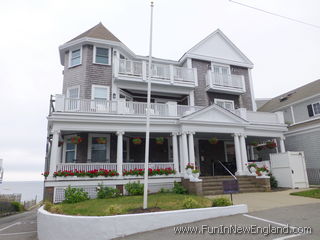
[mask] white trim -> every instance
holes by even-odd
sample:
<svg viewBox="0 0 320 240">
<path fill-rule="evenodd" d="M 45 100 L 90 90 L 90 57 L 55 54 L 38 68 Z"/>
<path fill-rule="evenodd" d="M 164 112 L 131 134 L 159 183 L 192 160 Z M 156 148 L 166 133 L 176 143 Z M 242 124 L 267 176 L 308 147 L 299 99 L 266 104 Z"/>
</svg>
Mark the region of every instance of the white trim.
<svg viewBox="0 0 320 240">
<path fill-rule="evenodd" d="M 256 101 L 254 96 L 253 83 L 252 78 L 251 69 L 248 69 L 248 75 L 249 79 L 250 89 L 252 105 L 252 109 L 255 113 L 257 110 L 257 106 Z M 269 98 L 268 100 L 270 100 Z"/>
<path fill-rule="evenodd" d="M 67 98 L 70 98 L 69 90 L 74 89 L 78 89 L 78 97 L 75 99 L 79 99 L 80 97 L 80 85 L 77 85 L 68 87 L 67 86 L 66 93 Z"/>
<path fill-rule="evenodd" d="M 215 98 L 214 101 L 215 104 L 219 106 L 217 103 L 219 101 L 226 103 L 231 103 L 232 105 L 232 109 L 231 110 L 233 110 L 235 109 L 234 105 L 234 101 L 232 100 L 225 99 L 221 99 Z M 227 110 L 230 111 L 230 109 L 225 108 L 225 105 L 223 108 Z"/>
<path fill-rule="evenodd" d="M 103 65 L 110 66 L 111 66 L 111 59 L 112 49 L 109 47 L 104 46 L 100 45 L 94 45 L 93 50 L 93 64 Z M 108 62 L 107 64 L 103 63 L 97 63 L 96 60 L 96 50 L 97 46 L 99 48 L 108 49 Z"/>
<path fill-rule="evenodd" d="M 220 68 L 221 71 L 221 67 L 229 68 L 228 69 L 228 74 L 231 74 L 230 65 L 216 62 L 215 61 L 211 61 L 211 71 L 215 72 L 214 71 L 214 68 L 215 66 Z M 222 74 L 222 72 L 219 73 Z"/>
<path fill-rule="evenodd" d="M 308 133 L 320 130 L 320 125 L 318 124 L 316 125 L 310 126 L 299 128 L 301 129 L 297 129 L 292 131 L 289 130 L 287 133 L 283 134 L 287 137 L 297 135 Z"/>
<path fill-rule="evenodd" d="M 63 143 L 63 150 L 62 163 L 66 163 L 66 149 L 67 141 L 73 137 L 77 136 L 75 133 L 74 135 L 70 135 L 64 136 Z M 74 155 L 75 159 L 74 160 L 78 159 L 77 158 L 77 144 L 73 144 L 75 145 L 75 157 Z"/>
<path fill-rule="evenodd" d="M 92 147 L 92 138 L 95 137 L 105 137 L 107 139 L 106 148 L 106 163 L 110 163 L 111 162 L 110 155 L 110 149 L 111 151 L 110 145 L 110 141 L 111 139 L 110 134 L 91 133 L 90 133 L 88 135 L 88 151 L 87 156 L 89 161 L 89 159 L 91 160 L 92 155 L 91 157 L 92 151 L 91 153 Z"/>
<path fill-rule="evenodd" d="M 107 95 L 106 100 L 110 100 L 110 87 L 108 86 L 102 85 L 92 84 L 91 89 L 91 99 L 94 100 L 94 89 L 97 88 L 103 88 L 107 89 Z"/>
<path fill-rule="evenodd" d="M 272 110 L 270 111 L 274 112 L 279 111 L 285 108 L 295 105 L 299 103 L 301 103 L 316 97 L 320 96 L 320 94 L 317 94 L 310 96 L 296 101 L 286 105 L 280 107 Z M 277 98 L 281 97 L 279 96 L 277 97 L 275 98 Z"/>
<path fill-rule="evenodd" d="M 68 59 L 68 68 L 70 68 L 78 66 L 82 64 L 82 46 L 78 47 L 72 48 L 69 50 Z M 79 50 L 80 50 L 80 63 L 75 65 L 71 65 L 72 56 L 72 52 L 76 51 Z"/>
<path fill-rule="evenodd" d="M 320 115 L 320 111 L 319 113 L 315 113 L 314 106 L 314 104 L 319 104 L 320 106 L 320 102 L 318 100 L 317 102 L 311 103 L 312 108 L 313 112 L 313 116 L 311 117 L 315 116 Z"/>
</svg>

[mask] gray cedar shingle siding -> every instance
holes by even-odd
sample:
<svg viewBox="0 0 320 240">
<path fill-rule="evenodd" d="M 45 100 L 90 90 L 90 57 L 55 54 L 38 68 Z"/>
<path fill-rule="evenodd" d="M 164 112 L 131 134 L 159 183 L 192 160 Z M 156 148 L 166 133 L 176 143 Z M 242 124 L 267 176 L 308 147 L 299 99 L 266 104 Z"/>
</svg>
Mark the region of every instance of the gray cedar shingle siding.
<svg viewBox="0 0 320 240">
<path fill-rule="evenodd" d="M 192 66 L 193 68 L 197 68 L 198 82 L 198 87 L 195 88 L 195 105 L 200 106 L 208 106 L 209 104 L 208 95 L 207 97 L 206 88 L 206 77 L 205 77 L 208 70 L 208 65 L 209 67 L 210 63 L 211 62 L 192 59 Z"/>
<path fill-rule="evenodd" d="M 243 75 L 244 77 L 246 87 L 246 91 L 244 94 L 240 95 L 240 105 L 242 108 L 246 108 L 248 110 L 253 110 L 251 94 L 250 83 L 248 72 L 248 69 L 246 68 L 235 66 L 231 66 L 231 74 L 238 75 Z"/>
<path fill-rule="evenodd" d="M 112 78 L 112 65 L 108 65 L 94 64 L 93 61 L 93 45 L 84 45 L 82 48 L 82 64 L 68 69 L 68 57 L 69 53 L 65 54 L 64 80 L 63 83 L 63 94 L 67 95 L 66 94 L 67 88 L 70 87 L 80 85 L 80 98 L 91 99 L 91 94 L 92 84 L 108 86 L 110 87 L 110 92 L 111 94 Z M 111 64 L 112 62 L 112 48 L 110 52 L 111 56 Z"/>
</svg>

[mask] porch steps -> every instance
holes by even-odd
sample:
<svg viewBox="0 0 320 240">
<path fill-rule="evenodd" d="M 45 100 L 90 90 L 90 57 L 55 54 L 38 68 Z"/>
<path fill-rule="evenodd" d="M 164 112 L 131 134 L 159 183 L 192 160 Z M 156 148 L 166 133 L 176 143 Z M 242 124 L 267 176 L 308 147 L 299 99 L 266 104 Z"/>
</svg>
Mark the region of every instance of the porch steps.
<svg viewBox="0 0 320 240">
<path fill-rule="evenodd" d="M 202 186 L 203 194 L 206 195 L 216 195 L 223 194 L 223 181 L 226 180 L 233 180 L 233 177 L 229 176 L 212 176 L 208 177 L 201 177 L 202 181 L 203 181 Z M 240 192 L 244 193 L 245 192 L 261 192 L 265 191 L 264 187 L 260 186 L 255 180 L 256 178 L 253 176 L 239 176 L 237 177 L 239 184 Z"/>
</svg>

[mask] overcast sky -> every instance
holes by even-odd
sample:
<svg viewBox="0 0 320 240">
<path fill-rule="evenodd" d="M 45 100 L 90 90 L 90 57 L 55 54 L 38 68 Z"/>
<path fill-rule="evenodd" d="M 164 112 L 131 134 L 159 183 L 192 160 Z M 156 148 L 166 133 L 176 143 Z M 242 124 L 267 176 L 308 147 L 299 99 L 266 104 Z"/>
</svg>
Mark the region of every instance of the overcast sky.
<svg viewBox="0 0 320 240">
<path fill-rule="evenodd" d="M 59 61 L 58 46 L 101 22 L 135 53 L 143 55 L 148 55 L 149 1 L 145 0 L 49 0 L 0 0 L 0 7 L 0 125 L 0 158 L 4 158 L 5 180 L 41 180 L 44 163 L 48 106 L 50 94 L 62 93 L 62 67 Z M 153 52 L 155 57 L 166 58 L 177 60 L 189 49 L 219 27 L 241 50 L 254 64 L 253 75 L 255 98 L 272 97 L 320 78 L 320 29 L 296 23 L 237 5 L 225 0 L 155 0 L 154 17 L 154 45 Z M 320 25 L 320 0 L 238 0 L 243 3 L 307 22 Z"/>
</svg>

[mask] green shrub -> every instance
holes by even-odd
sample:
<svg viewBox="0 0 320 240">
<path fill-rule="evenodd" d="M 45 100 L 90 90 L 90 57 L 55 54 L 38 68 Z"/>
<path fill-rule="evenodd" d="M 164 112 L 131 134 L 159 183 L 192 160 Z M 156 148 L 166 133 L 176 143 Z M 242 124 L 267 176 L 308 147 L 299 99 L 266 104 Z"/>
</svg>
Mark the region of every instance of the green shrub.
<svg viewBox="0 0 320 240">
<path fill-rule="evenodd" d="M 220 198 L 214 198 L 212 202 L 212 207 L 217 207 L 228 206 L 232 205 L 232 203 L 228 198 L 222 197 L 218 197 Z"/>
<path fill-rule="evenodd" d="M 162 188 L 161 188 L 159 192 L 162 193 L 170 193 L 170 189 Z"/>
<path fill-rule="evenodd" d="M 87 200 L 89 200 L 88 193 L 83 190 L 85 189 L 79 188 L 71 188 L 71 186 L 67 186 L 69 187 L 65 190 L 65 198 L 64 202 L 67 203 L 75 203 Z"/>
<path fill-rule="evenodd" d="M 97 193 L 97 198 L 102 199 L 108 198 L 112 198 L 119 197 L 120 195 L 120 190 L 116 188 L 108 187 L 102 185 L 102 184 L 100 185 L 99 185 Z"/>
<path fill-rule="evenodd" d="M 183 184 L 176 182 L 174 182 L 174 186 L 172 190 L 173 193 L 180 194 L 187 194 L 188 192 L 186 188 L 181 185 Z"/>
<path fill-rule="evenodd" d="M 62 206 L 60 205 L 56 205 L 48 201 L 45 201 L 44 205 L 44 209 L 47 211 L 52 212 L 50 213 L 63 214 Z"/>
<path fill-rule="evenodd" d="M 19 202 L 11 202 L 11 204 L 14 209 L 14 211 L 19 212 L 25 211 L 24 210 L 24 206 Z"/>
<path fill-rule="evenodd" d="M 139 182 L 130 182 L 125 185 L 125 188 L 129 195 L 143 195 L 144 189 L 144 185 Z"/>
<path fill-rule="evenodd" d="M 121 213 L 121 211 L 122 211 L 120 206 L 118 205 L 111 205 L 107 208 L 106 213 L 106 215 L 116 215 Z"/>
<path fill-rule="evenodd" d="M 200 207 L 200 205 L 195 199 L 188 197 L 189 198 L 185 198 L 182 204 L 183 208 L 187 209 L 198 208 Z"/>
<path fill-rule="evenodd" d="M 274 189 L 278 187 L 278 182 L 275 177 L 271 175 L 270 177 L 270 181 L 271 189 Z"/>
<path fill-rule="evenodd" d="M 49 211 L 51 211 L 51 209 L 54 204 L 52 202 L 46 201 L 44 203 L 44 210 Z"/>
</svg>

